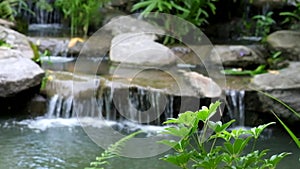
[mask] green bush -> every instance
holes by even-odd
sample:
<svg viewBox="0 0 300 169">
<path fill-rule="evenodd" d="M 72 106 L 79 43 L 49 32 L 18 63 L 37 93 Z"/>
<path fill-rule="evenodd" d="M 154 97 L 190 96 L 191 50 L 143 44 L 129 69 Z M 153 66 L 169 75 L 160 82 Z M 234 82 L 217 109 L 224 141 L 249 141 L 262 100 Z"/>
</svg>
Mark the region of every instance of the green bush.
<svg viewBox="0 0 300 169">
<path fill-rule="evenodd" d="M 175 126 L 171 126 L 165 129 L 164 133 L 180 138 L 179 141 L 171 140 L 164 140 L 159 142 L 169 146 L 176 152 L 167 155 L 161 159 L 185 169 L 191 166 L 194 168 L 217 169 L 217 168 L 244 169 L 252 169 L 256 168 L 265 169 L 263 168 L 271 169 L 276 168 L 277 164 L 290 153 L 283 153 L 271 156 L 270 158 L 264 158 L 267 154 L 267 150 L 255 150 L 255 144 L 260 135 L 265 128 L 274 123 L 274 122 L 252 128 L 248 130 L 241 128 L 228 131 L 228 127 L 235 121 L 233 120 L 224 124 L 221 122 L 214 122 L 209 119 L 216 113 L 220 102 L 215 103 L 210 105 L 209 108 L 205 107 L 196 112 L 186 112 L 178 116 L 180 117 L 167 120 L 164 124 L 175 124 Z M 252 139 L 254 142 L 251 152 L 246 153 L 245 149 L 249 144 Z M 204 126 L 200 135 L 198 126 L 201 121 L 204 125 Z M 209 136 L 209 130 L 211 130 L 215 133 Z"/>
</svg>

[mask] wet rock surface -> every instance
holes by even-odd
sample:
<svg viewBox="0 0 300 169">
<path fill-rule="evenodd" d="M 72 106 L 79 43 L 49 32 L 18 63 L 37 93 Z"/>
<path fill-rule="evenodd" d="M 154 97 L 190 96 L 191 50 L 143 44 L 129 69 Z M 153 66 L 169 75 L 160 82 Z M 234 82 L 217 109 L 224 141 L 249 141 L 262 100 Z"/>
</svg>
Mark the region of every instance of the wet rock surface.
<svg viewBox="0 0 300 169">
<path fill-rule="evenodd" d="M 279 99 L 285 103 L 290 106 L 298 112 L 300 112 L 299 102 L 300 94 L 300 62 L 291 62 L 289 67 L 278 71 L 278 73 L 268 73 L 255 76 L 252 81 L 252 85 L 258 89 L 266 92 Z M 290 123 L 294 123 L 300 120 L 291 112 L 281 104 L 274 100 L 262 94 L 259 94 L 259 101 L 262 103 L 260 107 L 260 111 L 265 112 L 269 112 L 272 110 L 278 114 L 278 115 L 286 120 Z"/>
<path fill-rule="evenodd" d="M 40 84 L 44 75 L 44 71 L 35 63 L 31 60 L 27 58 L 25 58 L 14 56 L 16 57 L 5 58 L 1 58 L 0 56 L 0 68 L 1 66 L 0 73 L 0 97 L 5 97 L 10 96 L 22 91 L 38 85 Z"/>
<path fill-rule="evenodd" d="M 164 30 L 161 29 L 150 24 L 150 23 L 140 20 L 137 19 L 130 16 L 120 16 L 114 18 L 103 27 L 104 30 L 111 32 L 113 36 L 114 36 L 125 33 L 143 33 L 145 32 L 155 34 L 164 34 Z"/>
<path fill-rule="evenodd" d="M 269 46 L 272 50 L 278 51 L 282 51 L 282 55 L 290 60 L 295 61 L 300 61 L 300 33 L 299 31 L 295 31 L 283 30 L 282 31 L 278 31 L 271 34 L 267 37 L 267 42 Z"/>
</svg>

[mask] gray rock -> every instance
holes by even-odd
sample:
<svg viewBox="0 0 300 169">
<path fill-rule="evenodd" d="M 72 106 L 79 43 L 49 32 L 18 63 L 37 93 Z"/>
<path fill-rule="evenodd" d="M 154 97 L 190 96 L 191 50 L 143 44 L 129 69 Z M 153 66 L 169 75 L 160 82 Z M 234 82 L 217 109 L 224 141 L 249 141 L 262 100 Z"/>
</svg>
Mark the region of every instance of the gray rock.
<svg viewBox="0 0 300 169">
<path fill-rule="evenodd" d="M 222 90 L 219 85 L 210 78 L 208 77 L 206 77 L 196 72 L 184 72 L 184 75 L 191 85 L 195 90 L 197 92 L 201 95 L 208 98 L 216 98 L 221 96 L 222 92 Z"/>
<path fill-rule="evenodd" d="M 47 50 L 52 54 L 50 55 L 57 56 L 66 56 L 68 51 L 68 45 L 70 41 L 70 39 L 68 38 L 56 38 L 50 37 L 52 38 L 46 37 L 29 37 L 30 41 L 31 41 L 36 45 L 38 46 L 40 52 L 42 53 L 46 51 Z"/>
<path fill-rule="evenodd" d="M 284 53 L 282 55 L 290 60 L 295 61 L 299 61 L 300 59 L 300 32 L 295 31 L 283 30 L 282 31 L 278 31 L 271 34 L 267 37 L 267 42 L 269 46 L 272 50 L 281 51 Z"/>
<path fill-rule="evenodd" d="M 8 28 L 11 27 L 15 26 L 16 25 L 12 22 L 2 19 L 0 19 L 0 25 Z"/>
<path fill-rule="evenodd" d="M 233 67 L 246 68 L 252 66 L 252 67 L 258 65 L 263 64 L 267 63 L 266 62 L 260 51 L 246 46 L 238 45 L 216 45 L 215 48 L 216 49 L 212 51 L 211 60 L 211 61 L 216 63 L 216 65 L 220 63 L 218 58 L 220 58 L 223 65 L 223 66 L 228 67 Z"/>
<path fill-rule="evenodd" d="M 0 26 L 0 39 L 5 40 L 5 42 L 9 44 L 11 47 L 11 51 L 9 52 L 16 51 L 14 52 L 21 51 L 18 56 L 29 58 L 33 58 L 34 56 L 32 49 L 27 38 L 27 37 L 22 34 L 11 29 L 6 28 L 2 26 Z"/>
<path fill-rule="evenodd" d="M 150 66 L 154 66 L 159 67 L 172 64 L 176 62 L 176 57 L 170 49 L 163 45 L 154 41 L 155 39 L 155 35 L 142 34 L 132 33 L 122 34 L 117 36 L 113 38 L 110 50 L 110 60 L 114 62 L 119 62 L 123 64 L 139 65 Z"/>
<path fill-rule="evenodd" d="M 265 91 L 275 97 L 281 100 L 285 103 L 290 106 L 298 112 L 300 112 L 299 97 L 300 99 L 300 62 L 291 62 L 288 67 L 279 71 L 279 73 L 268 73 L 255 76 L 252 81 L 252 85 L 258 89 Z M 282 117 L 291 123 L 295 122 L 300 120 L 299 118 L 294 115 L 279 103 L 265 96 L 260 94 L 259 99 L 262 104 L 260 112 L 267 112 L 271 110 L 275 111 L 280 117 Z"/>
<path fill-rule="evenodd" d="M 162 34 L 166 33 L 161 29 L 150 24 L 150 23 L 140 20 L 134 18 L 129 16 L 119 16 L 121 17 L 116 17 L 114 18 L 102 28 L 103 30 L 110 31 L 112 34 L 114 36 L 125 33 L 145 33 L 143 32 L 157 34 Z"/>
<path fill-rule="evenodd" d="M 0 97 L 5 97 L 10 96 L 22 91 L 36 86 L 40 84 L 44 75 L 44 71 L 35 63 L 30 59 L 25 57 L 18 57 L 21 55 L 20 52 L 17 52 L 6 49 L 1 49 L 0 56 L 0 65 L 1 69 L 0 70 Z"/>
</svg>

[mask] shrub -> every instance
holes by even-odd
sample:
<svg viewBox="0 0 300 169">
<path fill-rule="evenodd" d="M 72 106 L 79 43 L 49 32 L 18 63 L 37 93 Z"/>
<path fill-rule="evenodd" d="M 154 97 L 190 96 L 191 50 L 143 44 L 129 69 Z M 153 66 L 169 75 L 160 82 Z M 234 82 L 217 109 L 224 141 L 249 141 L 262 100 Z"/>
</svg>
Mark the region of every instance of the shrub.
<svg viewBox="0 0 300 169">
<path fill-rule="evenodd" d="M 189 168 L 190 164 L 194 168 L 216 169 L 217 168 L 229 168 L 234 169 L 239 168 L 244 169 L 261 168 L 259 169 L 270 168 L 276 168 L 277 164 L 290 153 L 283 153 L 271 156 L 270 158 L 264 158 L 267 154 L 267 150 L 255 150 L 255 144 L 260 135 L 265 128 L 274 123 L 274 122 L 252 128 L 248 130 L 241 128 L 228 131 L 228 127 L 235 121 L 233 120 L 223 125 L 221 121 L 215 122 L 211 121 L 210 119 L 216 112 L 220 102 L 215 103 L 210 105 L 209 108 L 205 107 L 196 112 L 186 112 L 178 116 L 180 117 L 167 120 L 164 124 L 175 124 L 175 126 L 171 126 L 165 129 L 164 133 L 180 138 L 179 141 L 169 140 L 160 141 L 160 143 L 170 146 L 176 152 L 169 154 L 161 159 L 185 169 Z M 252 139 L 254 142 L 251 152 L 247 153 L 246 154 L 245 149 L 249 144 Z M 204 126 L 200 135 L 198 129 L 199 122 L 203 122 Z M 208 137 L 208 132 L 211 129 L 214 133 Z"/>
</svg>

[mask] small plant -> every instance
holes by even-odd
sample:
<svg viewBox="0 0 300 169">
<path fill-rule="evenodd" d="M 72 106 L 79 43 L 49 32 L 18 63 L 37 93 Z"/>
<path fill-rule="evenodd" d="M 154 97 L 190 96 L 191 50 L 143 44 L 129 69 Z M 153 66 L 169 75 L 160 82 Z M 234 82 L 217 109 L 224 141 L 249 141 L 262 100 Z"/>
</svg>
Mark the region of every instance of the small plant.
<svg viewBox="0 0 300 169">
<path fill-rule="evenodd" d="M 110 145 L 101 155 L 102 156 L 96 157 L 96 161 L 90 163 L 90 167 L 86 167 L 85 169 L 104 169 L 104 166 L 109 164 L 108 160 L 114 158 L 121 156 L 121 154 L 120 154 L 122 149 L 129 140 L 139 134 L 143 132 L 142 131 L 138 131 L 126 136 L 115 143 Z"/>
<path fill-rule="evenodd" d="M 269 12 L 264 15 L 257 15 L 251 18 L 257 21 L 256 22 L 255 36 L 259 36 L 262 37 L 262 42 L 265 42 L 266 40 L 267 35 L 269 34 L 271 30 L 271 26 L 275 24 L 276 23 L 275 20 L 272 19 L 273 12 Z"/>
<path fill-rule="evenodd" d="M 6 42 L 5 40 L 1 39 L 0 40 L 0 47 L 4 47 L 11 48 L 11 45 L 7 43 Z"/>
<path fill-rule="evenodd" d="M 228 131 L 228 127 L 235 121 L 233 120 L 223 125 L 221 121 L 214 122 L 209 119 L 216 113 L 218 108 L 221 103 L 217 102 L 210 105 L 209 108 L 205 107 L 196 112 L 187 112 L 180 114 L 178 118 L 173 118 L 168 120 L 163 124 L 172 124 L 176 126 L 171 126 L 165 129 L 164 133 L 180 138 L 179 141 L 171 140 L 163 140 L 159 142 L 171 147 L 172 147 L 175 152 L 167 155 L 161 159 L 168 162 L 169 162 L 180 167 L 181 168 L 186 169 L 190 167 L 196 168 L 215 169 L 219 168 L 244 169 L 252 169 L 256 168 L 265 169 L 274 169 L 277 165 L 285 156 L 289 155 L 289 153 L 283 153 L 271 156 L 272 157 L 264 159 L 267 154 L 267 150 L 255 150 L 255 144 L 263 130 L 274 122 L 258 126 L 248 130 L 241 128 Z M 252 139 L 253 141 L 252 150 L 247 154 L 245 149 L 249 144 Z M 199 135 L 199 123 L 203 123 L 202 133 Z M 207 131 L 213 131 L 213 134 L 209 136 Z"/>
<path fill-rule="evenodd" d="M 223 74 L 228 75 L 243 76 L 253 76 L 259 74 L 265 73 L 267 72 L 266 67 L 266 65 L 260 65 L 254 70 L 242 70 L 241 68 L 237 69 L 236 68 L 230 69 L 226 69 L 222 71 Z"/>
</svg>

